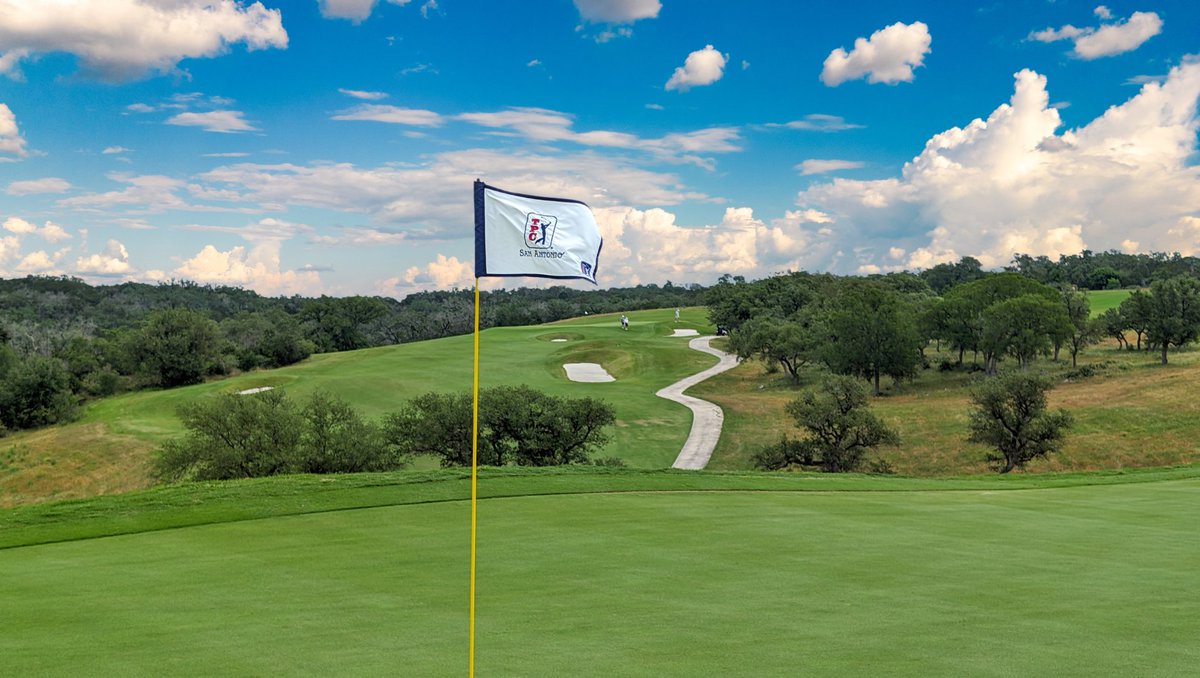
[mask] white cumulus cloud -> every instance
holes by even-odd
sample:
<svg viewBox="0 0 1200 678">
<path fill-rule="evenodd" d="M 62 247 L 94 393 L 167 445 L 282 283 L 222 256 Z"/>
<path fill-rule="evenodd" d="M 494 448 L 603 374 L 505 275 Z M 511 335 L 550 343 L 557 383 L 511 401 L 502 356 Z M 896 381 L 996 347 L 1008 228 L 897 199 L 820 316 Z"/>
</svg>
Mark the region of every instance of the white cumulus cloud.
<svg viewBox="0 0 1200 678">
<path fill-rule="evenodd" d="M 106 244 L 105 252 L 78 257 L 75 263 L 75 271 L 79 274 L 102 277 L 114 277 L 126 275 L 134 272 L 134 268 L 129 262 L 128 252 L 122 243 L 114 239 L 109 239 Z"/>
<path fill-rule="evenodd" d="M 1134 50 L 1152 37 L 1160 33 L 1163 25 L 1161 18 L 1154 12 L 1135 12 L 1127 19 L 1094 27 L 1078 28 L 1069 24 L 1057 29 L 1049 28 L 1031 33 L 1029 38 L 1036 41 L 1049 43 L 1061 40 L 1073 40 L 1074 47 L 1072 53 L 1076 57 L 1087 60 L 1116 55 Z M 1099 6 L 1094 10 L 1095 15 L 1102 20 L 1112 20 L 1112 15 L 1106 6 Z"/>
<path fill-rule="evenodd" d="M 799 193 L 797 204 L 829 214 L 841 249 L 854 259 L 843 266 L 870 264 L 897 267 L 885 257 L 889 247 L 901 247 L 909 253 L 904 266 L 922 268 L 965 255 L 977 256 L 987 267 L 1005 264 L 1014 252 L 1051 256 L 1091 249 L 1126 248 L 1132 242 L 1153 251 L 1200 252 L 1199 234 L 1181 226 L 1200 212 L 1200 169 L 1190 162 L 1196 149 L 1197 101 L 1200 96 L 1200 63 L 1188 62 L 1172 69 L 1164 83 L 1146 83 L 1136 96 L 1081 127 L 1059 133 L 1060 113 L 1050 105 L 1046 78 L 1028 69 L 1015 74 L 1014 96 L 987 117 L 933 136 L 919 155 L 905 165 L 899 178 L 872 181 L 832 180 Z"/>
<path fill-rule="evenodd" d="M 866 77 L 871 84 L 884 83 L 910 82 L 913 78 L 913 69 L 923 65 L 924 56 L 930 52 L 931 36 L 926 24 L 917 21 L 910 24 L 896 23 L 874 32 L 869 38 L 857 38 L 850 53 L 840 47 L 833 50 L 825 60 L 820 78 L 827 86 L 836 86 L 846 81 Z"/>
<path fill-rule="evenodd" d="M 212 245 L 205 245 L 197 254 L 183 262 L 174 272 L 177 276 L 197 282 L 246 287 L 266 296 L 301 294 L 313 295 L 321 293 L 322 285 L 318 272 L 310 270 L 282 270 L 280 260 L 281 240 L 265 240 L 257 243 L 249 250 L 242 246 L 236 246 L 223 252 Z"/>
<path fill-rule="evenodd" d="M 25 140 L 20 134 L 15 115 L 6 104 L 0 103 L 0 153 L 9 153 L 24 158 L 27 154 L 25 147 Z"/>
<path fill-rule="evenodd" d="M 692 52 L 686 57 L 684 66 L 676 68 L 663 89 L 685 91 L 692 87 L 709 85 L 722 78 L 724 68 L 727 62 L 727 57 L 710 45 L 706 45 L 703 49 Z"/>
<path fill-rule="evenodd" d="M 117 81 L 139 77 L 150 71 L 171 72 L 184 58 L 207 58 L 225 53 L 233 44 L 243 44 L 250 50 L 287 47 L 288 37 L 283 27 L 279 10 L 265 8 L 259 1 L 248 4 L 240 0 L 169 0 L 154 2 L 139 0 L 7 0 L 0 13 L 0 71 L 19 78 L 19 61 L 41 53 L 64 52 L 76 55 L 84 72 L 106 80 Z"/>
</svg>

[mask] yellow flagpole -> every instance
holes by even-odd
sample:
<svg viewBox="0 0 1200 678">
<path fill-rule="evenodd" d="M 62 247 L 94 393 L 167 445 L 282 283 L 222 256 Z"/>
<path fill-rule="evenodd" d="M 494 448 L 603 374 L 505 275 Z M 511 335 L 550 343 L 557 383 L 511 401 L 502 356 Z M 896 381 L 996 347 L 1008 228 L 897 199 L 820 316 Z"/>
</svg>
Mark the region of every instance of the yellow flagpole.
<svg viewBox="0 0 1200 678">
<path fill-rule="evenodd" d="M 474 329 L 472 407 L 472 447 L 471 470 L 470 523 L 470 573 L 469 596 L 469 649 L 468 672 L 469 678 L 474 678 L 475 635 L 476 532 L 477 476 L 478 413 L 479 393 L 479 322 L 480 314 L 479 291 L 479 280 L 476 276 L 474 294 Z"/>
</svg>

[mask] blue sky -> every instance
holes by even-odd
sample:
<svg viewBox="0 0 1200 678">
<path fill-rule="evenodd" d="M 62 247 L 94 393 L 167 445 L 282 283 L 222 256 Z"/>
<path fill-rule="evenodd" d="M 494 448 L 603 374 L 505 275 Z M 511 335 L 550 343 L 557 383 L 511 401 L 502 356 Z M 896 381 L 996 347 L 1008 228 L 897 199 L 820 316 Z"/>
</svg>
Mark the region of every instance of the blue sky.
<svg viewBox="0 0 1200 678">
<path fill-rule="evenodd" d="M 503 189 L 584 200 L 592 206 L 605 239 L 599 284 L 712 282 L 724 272 L 756 278 L 790 268 L 860 273 L 923 268 L 969 254 L 998 267 L 1016 252 L 1051 255 L 1092 250 L 1200 252 L 1200 171 L 1197 167 L 1200 3 L 1190 0 L 1098 4 L 1068 0 L 812 3 L 697 0 L 550 0 L 494 2 L 447 0 L 0 0 L 0 275 L 65 274 L 100 283 L 178 279 L 245 286 L 266 294 L 403 294 L 472 284 L 471 182 L 476 176 Z"/>
</svg>

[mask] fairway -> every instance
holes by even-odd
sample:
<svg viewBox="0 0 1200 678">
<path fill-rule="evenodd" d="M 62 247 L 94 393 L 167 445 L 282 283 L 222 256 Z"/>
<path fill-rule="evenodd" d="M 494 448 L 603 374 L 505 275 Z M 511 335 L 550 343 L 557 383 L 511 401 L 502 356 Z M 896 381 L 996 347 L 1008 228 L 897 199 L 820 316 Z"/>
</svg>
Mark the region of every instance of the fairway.
<svg viewBox="0 0 1200 678">
<path fill-rule="evenodd" d="M 1188 675 L 1200 661 L 1196 563 L 1200 561 L 1200 479 L 1029 490 L 897 491 L 810 491 L 822 479 L 796 477 L 792 491 L 644 492 L 522 496 L 484 500 L 479 508 L 478 668 L 480 675 L 648 676 L 809 675 L 1009 676 Z M 261 519 L 0 550 L 0 655 L 12 675 L 147 675 L 204 673 L 218 675 L 463 675 L 466 664 L 466 502 L 450 501 Z"/>
</svg>

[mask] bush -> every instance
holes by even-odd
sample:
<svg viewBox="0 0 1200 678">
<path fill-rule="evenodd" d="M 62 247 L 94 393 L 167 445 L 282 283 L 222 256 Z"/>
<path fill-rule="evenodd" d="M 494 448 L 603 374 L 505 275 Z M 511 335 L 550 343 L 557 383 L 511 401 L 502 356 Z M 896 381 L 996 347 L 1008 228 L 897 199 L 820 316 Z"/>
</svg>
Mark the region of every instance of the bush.
<svg viewBox="0 0 1200 678">
<path fill-rule="evenodd" d="M 875 417 L 868 409 L 866 391 L 858 382 L 849 377 L 833 375 L 822 382 L 819 392 L 811 392 L 787 405 L 787 412 L 793 416 L 798 426 L 807 431 L 809 438 L 798 443 L 801 456 L 807 452 L 812 460 L 818 458 L 822 468 L 829 472 L 853 471 L 860 465 L 869 450 L 880 445 L 894 445 L 899 443 L 898 434 Z M 806 450 L 803 446 L 811 446 L 811 451 Z"/>
<path fill-rule="evenodd" d="M 214 480 L 265 476 L 289 473 L 336 473 L 395 469 L 403 467 L 405 459 L 388 447 L 378 426 L 365 420 L 342 400 L 319 391 L 313 394 L 301 410 L 282 391 L 273 390 L 251 395 L 229 394 L 188 404 L 180 408 L 179 415 L 189 432 L 185 437 L 170 441 L 161 448 L 156 463 L 159 476 L 167 480 Z"/>
<path fill-rule="evenodd" d="M 818 451 L 812 440 L 793 440 L 784 435 L 779 442 L 762 448 L 752 457 L 752 462 L 755 467 L 764 470 L 780 470 L 794 466 L 813 466 Z"/>
<path fill-rule="evenodd" d="M 386 470 L 402 466 L 404 461 L 390 450 L 379 427 L 362 419 L 360 415 L 343 400 L 322 391 L 317 391 L 311 396 L 302 413 L 304 427 L 300 442 L 296 471 L 310 473 L 341 473 Z"/>
<path fill-rule="evenodd" d="M 6 369 L 6 373 L 0 381 L 0 423 L 7 429 L 24 429 L 45 426 L 66 421 L 73 417 L 76 411 L 77 401 L 70 388 L 70 375 L 59 360 L 34 356 L 30 356 Z"/>
<path fill-rule="evenodd" d="M 593 398 L 570 399 L 552 396 L 523 385 L 485 389 L 480 393 L 477 461 L 479 465 L 551 466 L 586 462 L 589 454 L 609 442 L 604 430 L 615 422 L 612 406 Z M 410 401 L 399 411 L 386 417 L 384 427 L 386 441 L 405 454 L 426 454 L 438 457 L 444 467 L 469 465 L 471 461 L 471 398 L 469 394 L 428 393 Z"/>
</svg>

